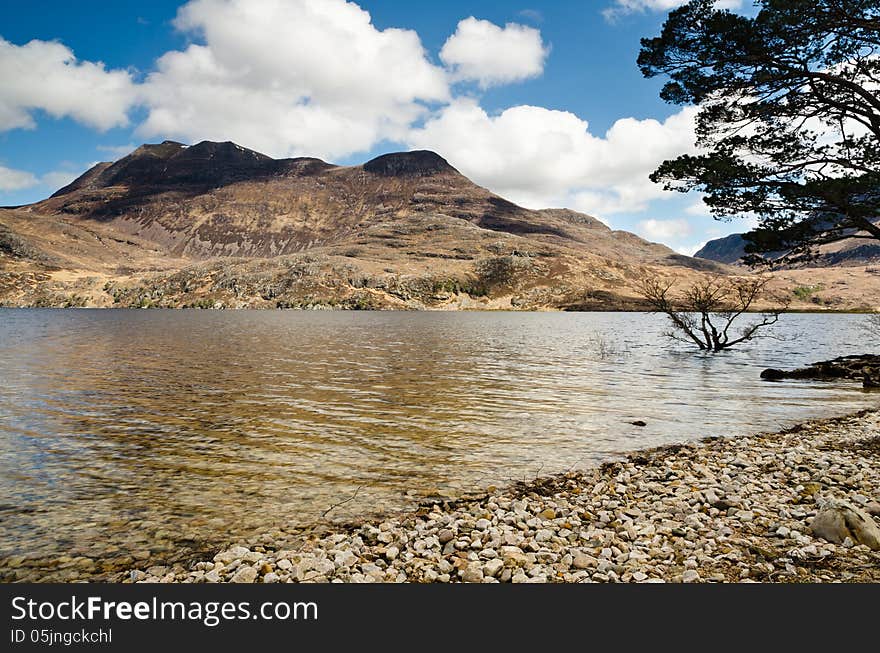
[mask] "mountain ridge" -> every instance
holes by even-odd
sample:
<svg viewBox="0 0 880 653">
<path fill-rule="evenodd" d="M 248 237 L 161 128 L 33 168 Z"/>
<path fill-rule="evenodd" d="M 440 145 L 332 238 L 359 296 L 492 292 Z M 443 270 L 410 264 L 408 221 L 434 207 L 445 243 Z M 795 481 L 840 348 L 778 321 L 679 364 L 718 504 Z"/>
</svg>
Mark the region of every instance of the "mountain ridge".
<svg viewBox="0 0 880 653">
<path fill-rule="evenodd" d="M 190 146 L 174 141 L 143 145 L 117 161 L 100 163 L 43 201 L 0 211 L 0 304 L 15 306 L 157 306 L 161 307 L 470 309 L 603 309 L 644 307 L 637 286 L 647 274 L 685 281 L 707 274 L 730 274 L 726 266 L 687 257 L 628 232 L 612 230 L 593 217 L 566 209 L 529 210 L 471 182 L 438 153 L 424 150 L 384 154 L 357 166 L 339 166 L 311 157 L 275 159 L 231 142 L 203 142 Z"/>
<path fill-rule="evenodd" d="M 779 269 L 794 268 L 815 268 L 871 266 L 880 264 L 880 242 L 865 241 L 860 239 L 850 239 L 816 247 L 815 256 L 794 266 L 785 265 L 775 266 Z M 741 258 L 746 255 L 745 247 L 747 243 L 742 232 L 710 241 L 694 254 L 694 257 L 728 265 L 742 265 Z M 766 256 L 772 260 L 782 255 L 781 253 L 771 253 Z"/>
<path fill-rule="evenodd" d="M 381 222 L 434 212 L 467 221 L 489 231 L 527 236 L 545 236 L 583 242 L 595 238 L 600 230 L 607 240 L 615 237 L 602 223 L 589 216 L 527 210 L 471 182 L 437 153 L 425 150 L 384 154 L 358 166 L 338 166 L 313 158 L 274 159 L 235 144 L 204 141 L 193 146 L 167 141 L 157 145 L 143 145 L 113 164 L 99 164 L 66 187 L 33 206 L 35 211 L 106 223 L 128 236 L 143 236 L 168 249 L 172 254 L 204 259 L 220 256 L 272 257 L 339 242 Z M 673 255 L 670 249 L 627 235 L 628 244 L 654 259 Z"/>
</svg>

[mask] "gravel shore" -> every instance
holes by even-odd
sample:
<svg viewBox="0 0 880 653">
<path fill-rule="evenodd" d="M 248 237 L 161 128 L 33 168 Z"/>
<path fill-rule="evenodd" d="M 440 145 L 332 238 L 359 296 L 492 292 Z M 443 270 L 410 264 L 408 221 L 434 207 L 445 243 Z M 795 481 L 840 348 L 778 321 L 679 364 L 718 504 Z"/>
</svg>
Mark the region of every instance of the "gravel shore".
<svg viewBox="0 0 880 653">
<path fill-rule="evenodd" d="M 238 583 L 325 582 L 516 582 L 880 582 L 880 411 L 870 411 L 843 418 L 810 422 L 778 433 L 731 439 L 715 439 L 639 452 L 587 472 L 556 475 L 453 501 L 429 503 L 406 515 L 372 519 L 359 524 L 307 529 L 283 541 L 253 540 L 188 567 L 155 567 L 130 572 L 131 582 L 233 582 Z"/>
</svg>

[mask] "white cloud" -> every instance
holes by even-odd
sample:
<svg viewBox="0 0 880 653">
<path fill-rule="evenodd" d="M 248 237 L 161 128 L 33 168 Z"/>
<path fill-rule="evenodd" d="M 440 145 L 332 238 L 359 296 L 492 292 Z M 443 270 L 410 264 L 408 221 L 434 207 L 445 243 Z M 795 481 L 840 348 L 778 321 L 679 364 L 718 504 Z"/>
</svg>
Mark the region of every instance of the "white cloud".
<svg viewBox="0 0 880 653">
<path fill-rule="evenodd" d="M 758 227 L 760 222 L 758 216 L 751 212 L 745 212 L 736 216 L 715 221 L 713 214 L 701 196 L 686 207 L 684 211 L 687 215 L 703 219 L 708 224 L 714 225 L 703 230 L 706 235 L 712 237 L 723 237 L 731 234 L 750 231 Z"/>
<path fill-rule="evenodd" d="M 44 174 L 40 179 L 40 183 L 55 190 L 65 187 L 81 175 L 83 171 L 77 172 L 72 172 L 68 170 L 56 170 Z"/>
<path fill-rule="evenodd" d="M 709 217 L 712 215 L 710 209 L 705 203 L 702 197 L 700 197 L 690 204 L 689 204 L 685 210 L 688 215 L 700 217 Z"/>
<path fill-rule="evenodd" d="M 38 176 L 30 172 L 0 166 L 0 192 L 13 192 L 38 187 L 44 187 L 53 191 L 64 187 L 80 176 L 84 171 L 92 167 L 95 163 L 90 164 L 85 167 L 70 163 L 64 163 L 61 169 L 51 171 Z"/>
<path fill-rule="evenodd" d="M 73 52 L 61 43 L 34 40 L 20 47 L 0 38 L 0 79 L 4 80 L 0 88 L 0 131 L 21 128 L 31 129 L 35 127 L 32 111 L 41 110 L 56 118 L 69 117 L 102 131 L 129 123 L 127 113 L 135 101 L 136 91 L 130 73 L 120 70 L 106 70 L 104 64 L 77 60 Z"/>
<path fill-rule="evenodd" d="M 662 243 L 670 247 L 678 253 L 688 256 L 692 256 L 706 245 L 708 234 L 703 220 L 698 221 L 696 225 L 687 219 L 681 218 L 659 219 L 654 218 L 642 220 L 636 224 L 634 230 L 637 234 L 650 241 Z M 701 239 L 695 240 L 695 236 Z"/>
<path fill-rule="evenodd" d="M 518 11 L 518 15 L 522 17 L 537 23 L 541 23 L 544 21 L 544 17 L 543 12 L 537 9 L 529 8 Z"/>
<path fill-rule="evenodd" d="M 110 154 L 114 160 L 124 157 L 134 151 L 138 146 L 133 143 L 122 145 L 100 145 L 96 146 L 96 150 Z"/>
<path fill-rule="evenodd" d="M 5 80 L 23 78 L 20 67 L 32 64 L 43 78 L 0 87 L 0 129 L 34 125 L 34 108 L 59 116 L 67 115 L 102 129 L 125 122 L 128 107 L 144 105 L 148 115 L 137 131 L 144 139 L 231 140 L 274 156 L 312 155 L 332 159 L 371 149 L 384 140 L 438 151 L 471 179 L 531 209 L 565 205 L 600 217 L 644 211 L 653 200 L 673 197 L 647 178 L 661 161 L 693 150 L 695 108 L 686 108 L 664 120 L 621 118 L 604 134 L 591 133 L 588 122 L 573 113 L 536 106 L 515 106 L 497 114 L 488 114 L 475 99 L 451 96 L 450 81 L 470 79 L 485 87 L 541 75 L 548 51 L 538 30 L 514 23 L 502 27 L 474 18 L 462 20 L 439 54 L 446 68 L 432 63 L 415 31 L 377 28 L 366 11 L 346 0 L 192 0 L 181 8 L 173 24 L 194 41 L 183 50 L 168 52 L 157 60 L 155 71 L 137 85 L 125 71 L 107 71 L 102 64 L 76 61 L 69 49 L 58 43 L 35 42 L 18 47 L 0 40 L 0 72 Z M 30 185 L 64 186 L 75 176 L 63 167 L 40 177 L 4 168 L 7 187 Z M 134 145 L 98 147 L 117 158 L 134 149 Z"/>
<path fill-rule="evenodd" d="M 539 76 L 543 73 L 545 59 L 549 53 L 542 40 L 540 30 L 511 22 L 502 28 L 488 21 L 471 17 L 459 22 L 456 32 L 446 41 L 440 53 L 440 58 L 451 70 L 454 81 L 476 81 L 484 88 L 496 85 L 521 81 Z"/>
<path fill-rule="evenodd" d="M 648 176 L 663 160 L 694 150 L 694 108 L 686 108 L 663 122 L 630 118 L 618 120 L 602 137 L 590 133 L 588 123 L 572 113 L 531 106 L 515 106 L 497 115 L 488 115 L 474 100 L 458 99 L 442 109 L 420 128 L 412 130 L 407 139 L 409 146 L 437 150 L 466 175 L 494 191 L 530 208 L 545 208 L 549 206 L 567 206 L 599 216 L 644 210 L 650 200 L 675 196 L 650 181 Z"/>
<path fill-rule="evenodd" d="M 400 140 L 413 122 L 426 112 L 424 103 L 448 101 L 449 93 L 446 71 L 430 63 L 417 32 L 399 29 L 379 30 L 372 24 L 370 14 L 345 0 L 194 0 L 181 8 L 173 24 L 182 31 L 202 40 L 183 51 L 168 52 L 157 61 L 158 70 L 149 76 L 143 88 L 150 115 L 139 130 L 143 135 L 186 140 L 232 140 L 275 156 L 304 154 L 332 158 L 367 150 L 384 139 Z"/>
<path fill-rule="evenodd" d="M 674 249 L 680 254 L 692 257 L 700 250 L 707 245 L 708 241 L 702 241 L 694 244 L 679 246 Z"/>
<path fill-rule="evenodd" d="M 603 15 L 610 20 L 616 19 L 622 15 L 648 11 L 663 12 L 667 12 L 688 3 L 688 0 L 614 0 L 613 4 L 603 11 Z M 718 0 L 715 4 L 718 9 L 735 9 L 740 8 L 743 4 L 743 0 Z"/>
<path fill-rule="evenodd" d="M 37 185 L 39 181 L 36 176 L 29 172 L 0 166 L 0 192 L 11 192 L 30 188 Z"/>
<path fill-rule="evenodd" d="M 654 219 L 647 219 L 638 223 L 637 228 L 638 233 L 648 239 L 654 241 L 672 242 L 679 241 L 691 235 L 693 231 L 692 225 L 685 219 L 668 219 L 664 220 Z"/>
</svg>

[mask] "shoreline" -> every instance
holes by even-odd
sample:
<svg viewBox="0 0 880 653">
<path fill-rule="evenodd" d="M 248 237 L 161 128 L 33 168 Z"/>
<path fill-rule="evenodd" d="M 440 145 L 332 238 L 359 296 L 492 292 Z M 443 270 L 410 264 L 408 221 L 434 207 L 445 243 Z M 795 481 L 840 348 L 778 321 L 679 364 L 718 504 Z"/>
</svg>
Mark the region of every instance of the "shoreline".
<svg viewBox="0 0 880 653">
<path fill-rule="evenodd" d="M 327 523 L 294 529 L 283 540 L 245 542 L 185 567 L 156 565 L 127 572 L 125 582 L 158 583 L 226 582 L 246 583 L 307 582 L 532 582 L 880 582 L 880 551 L 860 542 L 854 531 L 834 542 L 811 533 L 812 518 L 842 501 L 880 527 L 880 407 L 841 417 L 809 421 L 782 431 L 731 438 L 715 438 L 631 452 L 621 461 L 607 462 L 590 470 L 552 475 L 447 501 L 425 501 L 415 511 L 367 518 L 351 524 Z"/>
<path fill-rule="evenodd" d="M 14 306 L 0 304 L 0 310 L 23 311 L 79 311 L 122 312 L 126 311 L 173 312 L 216 312 L 220 313 L 267 312 L 310 313 L 332 312 L 345 313 L 424 313 L 428 314 L 449 313 L 572 314 L 584 313 L 589 314 L 625 313 L 662 315 L 648 307 L 629 308 L 619 307 L 576 309 L 552 307 L 520 309 L 506 307 L 502 308 L 482 307 L 445 308 L 441 307 L 361 309 L 343 308 L 329 305 L 312 308 L 268 307 L 228 307 L 208 308 L 185 306 L 173 307 L 157 306 L 143 307 L 121 306 Z M 880 315 L 880 311 L 855 308 L 834 309 L 812 308 L 789 308 L 780 312 L 780 315 L 844 315 L 867 316 Z M 749 309 L 743 315 L 758 315 L 767 313 L 769 309 Z"/>
</svg>

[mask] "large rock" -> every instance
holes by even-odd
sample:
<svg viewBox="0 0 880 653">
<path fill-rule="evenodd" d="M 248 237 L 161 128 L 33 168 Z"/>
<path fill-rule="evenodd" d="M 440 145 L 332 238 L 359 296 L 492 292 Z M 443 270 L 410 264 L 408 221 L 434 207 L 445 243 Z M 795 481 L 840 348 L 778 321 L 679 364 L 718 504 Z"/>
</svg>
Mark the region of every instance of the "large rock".
<svg viewBox="0 0 880 653">
<path fill-rule="evenodd" d="M 242 584 L 250 584 L 255 582 L 258 576 L 257 570 L 249 566 L 242 566 L 231 579 L 231 583 Z"/>
<path fill-rule="evenodd" d="M 842 543 L 850 534 L 846 521 L 843 515 L 840 511 L 833 509 L 827 508 L 820 511 L 813 520 L 810 526 L 813 535 L 819 538 L 838 544 Z"/>
<path fill-rule="evenodd" d="M 876 551 L 880 551 L 880 528 L 870 515 L 849 503 L 837 500 L 832 500 L 825 503 L 812 522 L 810 527 L 815 536 L 840 545 L 848 536 L 855 542 L 865 545 Z"/>
<path fill-rule="evenodd" d="M 260 558 L 260 554 L 241 546 L 236 546 L 221 552 L 214 556 L 214 561 L 227 565 L 231 564 L 234 560 L 240 560 L 244 562 L 255 562 Z"/>
<path fill-rule="evenodd" d="M 833 360 L 814 363 L 805 368 L 800 368 L 788 371 L 776 369 L 767 369 L 762 372 L 761 378 L 770 381 L 777 381 L 789 379 L 836 380 L 841 379 L 858 380 L 863 382 L 864 387 L 880 387 L 880 355 L 863 355 L 842 357 Z"/>
<path fill-rule="evenodd" d="M 470 563 L 461 574 L 462 581 L 465 583 L 480 583 L 483 581 L 484 575 L 482 567 L 477 563 Z"/>
</svg>

